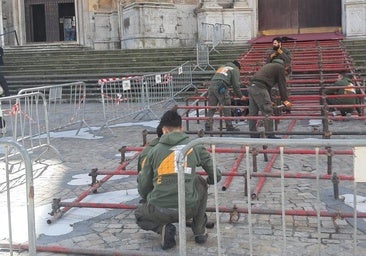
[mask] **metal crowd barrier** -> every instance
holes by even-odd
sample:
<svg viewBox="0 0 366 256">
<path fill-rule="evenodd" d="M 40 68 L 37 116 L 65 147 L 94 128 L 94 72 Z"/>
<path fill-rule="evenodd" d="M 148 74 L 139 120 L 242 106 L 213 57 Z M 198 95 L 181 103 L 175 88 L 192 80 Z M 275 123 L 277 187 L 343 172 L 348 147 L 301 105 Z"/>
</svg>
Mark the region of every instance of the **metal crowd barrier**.
<svg viewBox="0 0 366 256">
<path fill-rule="evenodd" d="M 77 135 L 84 124 L 90 131 L 91 129 L 85 120 L 85 112 L 86 90 L 86 86 L 84 82 L 74 82 L 72 83 L 62 84 L 45 86 L 30 88 L 23 89 L 18 92 L 18 95 L 35 92 L 41 92 L 44 96 L 46 100 L 47 104 L 47 108 L 49 116 L 49 127 L 50 131 L 61 129 L 75 125 L 79 125 L 76 134 Z"/>
<path fill-rule="evenodd" d="M 63 159 L 57 149 L 51 145 L 50 138 L 48 111 L 45 96 L 39 92 L 30 93 L 0 98 L 0 115 L 2 118 L 3 125 L 2 132 L 3 137 L 11 137 L 23 145 L 27 149 L 29 153 L 38 154 L 38 158 L 49 149 L 53 149 L 60 159 Z"/>
<path fill-rule="evenodd" d="M 199 33 L 200 37 L 200 41 L 205 44 L 211 44 L 213 43 L 214 33 L 214 24 L 202 22 L 201 25 L 201 32 Z"/>
<path fill-rule="evenodd" d="M 181 94 L 194 87 L 192 80 L 192 66 L 190 62 L 185 62 L 184 64 L 167 72 L 155 73 L 138 76 L 100 79 L 98 82 L 101 87 L 101 99 L 103 106 L 104 124 L 100 129 L 100 131 L 106 128 L 112 132 L 110 126 L 112 123 L 126 117 L 132 117 L 133 119 L 145 117 L 146 115 L 158 119 L 157 113 L 173 102 L 181 97 Z"/>
<path fill-rule="evenodd" d="M 208 52 L 215 51 L 219 53 L 219 51 L 215 49 L 219 44 L 226 43 L 232 43 L 231 26 L 227 24 L 215 23 L 216 24 L 204 23 L 203 21 L 201 31 L 199 34 L 201 35 L 200 41 L 204 44 L 211 45 L 212 47 L 210 51 Z"/>
<path fill-rule="evenodd" d="M 284 139 L 280 140 L 266 139 L 235 138 L 211 137 L 206 137 L 193 140 L 181 149 L 180 153 L 177 159 L 178 169 L 178 181 L 179 223 L 179 251 L 181 256 L 186 255 L 185 201 L 184 170 L 186 153 L 194 146 L 201 144 L 210 144 L 212 148 L 212 153 L 214 164 L 214 171 L 216 174 L 216 157 L 215 152 L 217 144 L 236 145 L 245 148 L 246 162 L 246 170 L 243 174 L 248 184 L 254 174 L 250 159 L 250 149 L 264 146 L 265 145 L 279 148 L 280 166 L 280 177 L 281 181 L 278 185 L 280 188 L 281 200 L 277 203 L 282 206 L 278 209 L 264 209 L 261 213 L 270 215 L 275 214 L 281 215 L 282 227 L 282 255 L 287 255 L 287 243 L 286 216 L 292 215 L 296 215 L 296 211 L 290 212 L 291 210 L 286 209 L 286 197 L 285 176 L 284 172 L 286 168 L 284 161 L 284 151 L 285 147 L 311 147 L 314 151 L 314 160 L 315 168 L 314 173 L 316 181 L 314 184 L 316 191 L 315 211 L 304 210 L 304 216 L 312 216 L 317 218 L 317 240 L 316 238 L 318 254 L 321 255 L 321 217 L 332 217 L 343 216 L 338 212 L 329 213 L 331 212 L 321 210 L 320 192 L 321 188 L 320 183 L 320 169 L 321 162 L 319 156 L 319 148 L 343 147 L 349 147 L 353 148 L 353 170 L 354 174 L 353 191 L 353 196 L 354 200 L 353 211 L 349 217 L 353 218 L 353 255 L 357 255 L 358 240 L 363 238 L 357 235 L 357 218 L 365 218 L 365 214 L 361 214 L 357 212 L 357 202 L 356 198 L 357 190 L 357 183 L 366 183 L 366 176 L 364 172 L 364 168 L 365 160 L 363 159 L 366 149 L 366 139 L 359 139 L 355 140 L 347 139 L 336 139 L 332 140 L 324 139 Z M 249 239 L 248 244 L 249 255 L 258 255 L 258 252 L 253 254 L 253 240 L 260 239 L 253 231 L 253 223 L 252 214 L 260 214 L 258 207 L 252 205 L 252 201 L 251 196 L 247 196 L 247 211 L 243 212 L 247 214 Z M 218 195 L 218 190 L 216 185 L 214 185 L 215 204 L 217 232 L 218 255 L 222 255 L 219 214 Z M 249 184 L 246 188 L 247 195 L 251 195 L 251 188 Z M 215 184 L 218 183 L 215 176 Z"/>
<path fill-rule="evenodd" d="M 12 196 L 12 182 L 13 176 L 23 176 L 23 181 L 25 178 L 26 191 L 25 195 L 26 199 L 27 223 L 28 245 L 29 255 L 36 256 L 36 238 L 35 221 L 34 198 L 33 173 L 32 163 L 26 149 L 20 144 L 10 138 L 0 138 L 1 157 L 5 160 L 0 162 L 1 169 L 0 176 L 0 202 L 5 206 L 6 201 L 6 207 L 2 207 L 0 209 L 2 219 L 7 215 L 8 227 L 8 238 L 9 244 L 6 246 L 10 253 L 10 255 L 13 255 L 13 251 L 15 247 L 13 241 L 13 229 L 12 225 L 13 221 L 17 221 L 16 219 L 12 219 L 12 216 L 16 215 L 12 210 L 12 202 L 19 202 L 19 195 Z M 5 230 L 5 225 L 0 229 Z M 14 170 L 18 170 L 15 173 Z M 25 230 L 21 230 L 23 233 Z"/>
<path fill-rule="evenodd" d="M 98 81 L 101 91 L 101 99 L 103 106 L 104 125 L 98 130 L 100 131 L 107 128 L 113 133 L 110 128 L 110 124 L 123 118 L 131 116 L 135 118 L 141 115 L 145 115 L 151 113 L 153 114 L 148 104 L 146 85 L 143 81 L 142 76 L 130 76 L 132 77 L 110 78 L 101 79 Z"/>
<path fill-rule="evenodd" d="M 192 72 L 192 63 L 188 61 L 179 66 L 169 71 L 172 81 L 172 88 L 173 96 L 171 100 L 176 100 L 180 98 L 181 97 L 181 93 L 185 92 L 191 89 L 196 89 L 196 87 L 193 83 Z"/>
<path fill-rule="evenodd" d="M 201 71 L 205 71 L 208 67 L 212 69 L 213 70 L 215 70 L 213 66 L 209 64 L 209 49 L 208 45 L 201 43 L 197 43 L 196 48 L 196 65 L 193 70 L 194 70 L 197 68 L 201 70 Z"/>
</svg>

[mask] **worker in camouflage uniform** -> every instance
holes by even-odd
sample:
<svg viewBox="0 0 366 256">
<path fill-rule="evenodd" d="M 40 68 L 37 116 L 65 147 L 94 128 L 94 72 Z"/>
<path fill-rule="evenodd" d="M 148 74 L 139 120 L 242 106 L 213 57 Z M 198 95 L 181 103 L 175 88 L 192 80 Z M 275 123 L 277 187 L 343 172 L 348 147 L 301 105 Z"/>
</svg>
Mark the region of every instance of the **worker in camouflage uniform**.
<svg viewBox="0 0 366 256">
<path fill-rule="evenodd" d="M 272 43 L 273 47 L 268 56 L 266 63 L 270 63 L 275 59 L 282 59 L 284 62 L 286 72 L 289 74 L 291 70 L 291 51 L 286 48 L 282 46 L 283 40 L 281 37 L 275 37 L 272 39 Z"/>
<path fill-rule="evenodd" d="M 345 75 L 347 74 L 343 74 L 339 73 L 337 79 L 337 80 L 334 84 L 334 86 L 338 86 L 341 88 L 328 88 L 324 90 L 324 94 L 327 95 L 356 95 L 357 93 L 357 89 L 352 82 L 352 80 Z M 330 98 L 326 98 L 326 101 L 328 105 L 347 105 L 358 104 L 359 102 L 357 97 L 350 97 L 346 96 L 344 97 Z M 353 107 L 348 107 L 350 108 L 344 107 L 346 108 L 337 108 L 341 113 L 342 116 L 347 116 L 347 114 L 351 115 L 355 108 Z M 357 111 L 360 116 L 361 112 L 360 108 L 356 108 Z M 336 110 L 333 108 L 331 108 L 332 111 Z"/>
<path fill-rule="evenodd" d="M 240 90 L 240 65 L 238 61 L 234 61 L 218 68 L 215 73 L 211 80 L 211 84 L 208 89 L 208 106 L 231 106 L 231 98 L 229 92 L 229 88 L 232 88 L 235 95 L 242 100 L 247 99 L 242 94 Z M 213 124 L 213 118 L 216 109 L 208 109 L 207 115 L 208 119 L 206 120 L 205 127 L 205 131 L 211 131 Z M 231 120 L 225 120 L 226 126 L 227 131 L 240 131 L 239 129 L 234 127 Z M 231 110 L 227 108 L 223 108 L 223 113 L 224 117 L 231 117 Z"/>
<path fill-rule="evenodd" d="M 146 160 L 146 157 L 148 153 L 154 146 L 158 144 L 160 138 L 163 134 L 161 125 L 160 122 L 156 129 L 157 137 L 148 143 L 139 155 L 138 160 L 137 171 L 140 172 L 144 165 Z"/>
<path fill-rule="evenodd" d="M 181 116 L 174 110 L 169 110 L 162 117 L 160 123 L 162 127 L 163 134 L 157 145 L 152 148 L 148 154 L 144 165 L 138 176 L 138 190 L 141 197 L 147 201 L 139 205 L 135 212 L 136 222 L 138 226 L 145 230 L 151 230 L 161 235 L 161 246 L 163 250 L 170 249 L 176 245 L 175 234 L 176 236 L 176 228 L 173 223 L 179 222 L 178 199 L 177 170 L 177 155 L 180 151 L 190 140 L 188 136 L 183 132 Z M 201 244 L 206 242 L 208 236 L 206 230 L 207 217 L 206 211 L 208 192 L 208 184 L 214 184 L 214 173 L 213 162 L 210 154 L 203 145 L 197 145 L 187 152 L 184 165 L 186 210 L 186 220 L 193 219 L 191 226 L 195 238 L 195 242 Z M 208 176 L 206 180 L 196 173 L 196 166 L 201 166 L 206 172 Z M 217 169 L 217 181 L 221 180 L 221 173 Z"/>
<path fill-rule="evenodd" d="M 275 59 L 270 63 L 266 64 L 258 71 L 254 75 L 251 80 L 251 84 L 248 86 L 249 98 L 249 116 L 258 116 L 260 110 L 263 115 L 268 117 L 273 115 L 273 103 L 270 94 L 271 90 L 274 86 L 278 86 L 281 101 L 285 108 L 291 108 L 292 104 L 288 100 L 288 96 L 286 84 L 286 74 L 283 60 L 279 59 Z M 273 132 L 273 120 L 268 120 L 264 120 L 264 127 L 266 132 Z M 256 124 L 258 120 L 249 119 L 249 130 L 253 132 L 257 131 Z M 259 134 L 251 134 L 251 137 L 256 138 L 260 138 Z M 269 135 L 268 138 L 280 138 L 273 135 Z"/>
</svg>

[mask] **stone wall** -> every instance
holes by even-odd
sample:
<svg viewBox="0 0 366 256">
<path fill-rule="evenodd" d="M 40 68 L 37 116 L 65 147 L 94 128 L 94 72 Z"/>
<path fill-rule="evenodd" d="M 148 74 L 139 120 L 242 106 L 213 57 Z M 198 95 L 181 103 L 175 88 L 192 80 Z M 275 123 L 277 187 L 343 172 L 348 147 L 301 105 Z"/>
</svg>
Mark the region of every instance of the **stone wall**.
<svg viewBox="0 0 366 256">
<path fill-rule="evenodd" d="M 133 3 L 123 8 L 120 16 L 121 32 L 121 47 L 124 48 L 134 49 L 139 48 L 154 48 L 177 47 L 193 46 L 195 44 L 197 36 L 197 19 L 194 11 L 195 5 L 177 5 L 169 3 Z"/>
<path fill-rule="evenodd" d="M 78 36 L 77 43 L 97 49 L 115 49 L 124 48 L 128 49 L 145 48 L 155 48 L 195 46 L 198 41 L 212 40 L 212 33 L 208 28 L 221 23 L 227 30 L 224 39 L 239 44 L 244 43 L 257 36 L 258 28 L 257 0 L 123 0 L 75 0 L 77 14 Z M 366 0 L 342 0 L 342 31 L 347 37 L 354 38 L 366 37 Z M 16 29 L 20 44 L 25 44 L 25 24 L 22 1 L 14 0 L 0 0 L 2 4 L 2 25 L 5 33 Z M 14 34 L 4 36 L 2 39 L 5 45 L 16 45 Z"/>
<path fill-rule="evenodd" d="M 342 20 L 343 26 L 342 26 L 344 33 L 347 37 L 352 37 L 356 38 L 361 37 L 366 37 L 366 0 L 343 0 L 343 15 Z"/>
</svg>

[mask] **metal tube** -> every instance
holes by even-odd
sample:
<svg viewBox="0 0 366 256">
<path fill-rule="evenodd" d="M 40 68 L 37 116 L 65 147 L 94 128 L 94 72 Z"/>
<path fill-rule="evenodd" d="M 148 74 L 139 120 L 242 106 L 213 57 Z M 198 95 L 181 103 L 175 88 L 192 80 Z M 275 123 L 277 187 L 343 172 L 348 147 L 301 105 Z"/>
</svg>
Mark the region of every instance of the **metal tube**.
<svg viewBox="0 0 366 256">
<path fill-rule="evenodd" d="M 294 154 L 309 155 L 313 155 L 315 154 L 315 150 L 311 149 L 284 149 L 284 154 Z M 216 153 L 245 153 L 245 149 L 237 147 L 239 148 L 216 148 Z M 275 153 L 279 153 L 279 149 L 277 148 L 272 148 L 264 150 L 255 148 L 251 149 L 252 156 L 255 152 L 255 154 L 262 153 L 266 152 L 271 154 Z M 352 149 L 348 149 L 350 150 L 333 150 L 332 153 L 334 155 L 353 155 L 353 153 Z M 126 147 L 126 151 L 142 151 L 144 147 L 128 147 L 130 146 Z M 319 149 L 319 155 L 324 155 L 328 154 L 328 151 Z M 210 151 L 210 147 L 206 149 Z"/>
<path fill-rule="evenodd" d="M 231 169 L 228 176 L 225 180 L 223 187 L 222 185 L 222 190 L 225 191 L 229 186 L 234 176 L 229 174 L 235 174 L 237 171 L 241 162 L 244 157 L 245 154 L 244 153 L 240 153 L 237 157 L 236 162 L 235 160 L 234 164 Z"/>
<path fill-rule="evenodd" d="M 105 249 L 91 248 L 82 248 L 54 246 L 35 246 L 37 252 L 50 252 L 68 254 L 86 255 L 109 256 L 123 256 L 127 255 L 132 256 L 157 255 L 155 256 L 164 255 L 169 255 L 169 254 L 161 251 L 157 252 L 140 252 L 129 250 L 123 250 L 119 249 L 118 251 L 114 250 Z M 16 244 L 14 247 L 17 251 L 30 250 L 30 245 L 26 244 Z M 0 244 L 1 248 L 5 248 L 6 249 L 11 247 L 6 243 Z"/>
<path fill-rule="evenodd" d="M 334 193 L 334 197 L 335 199 L 339 199 L 339 189 L 338 185 L 339 183 L 339 179 L 336 172 L 334 172 L 332 176 L 332 180 Z"/>
<path fill-rule="evenodd" d="M 95 207 L 96 208 L 123 209 L 132 210 L 137 208 L 137 205 L 116 204 L 100 203 L 69 203 L 65 202 L 61 205 L 83 208 L 91 208 Z M 320 217 L 353 218 L 353 212 L 347 212 L 333 211 L 335 212 L 327 211 L 320 211 Z M 317 216 L 317 211 L 309 210 L 300 210 L 295 209 L 291 210 L 285 210 L 285 216 L 308 216 L 313 217 Z M 274 215 L 282 215 L 282 209 L 260 209 L 256 208 L 251 210 L 253 214 Z M 220 206 L 218 209 L 220 213 L 231 213 L 233 208 L 231 207 Z M 366 218 L 366 212 L 358 212 L 356 218 Z M 216 212 L 216 207 L 207 206 L 206 212 Z M 237 208 L 238 213 L 248 213 L 248 208 Z M 185 228 L 185 222 L 184 225 Z"/>
<path fill-rule="evenodd" d="M 253 199 L 256 198 L 257 198 L 258 194 L 262 188 L 264 184 L 265 180 L 265 177 L 261 177 L 258 181 L 258 182 L 251 196 Z M 263 172 L 266 173 L 270 172 L 273 165 L 276 159 L 278 154 L 273 154 L 270 161 L 269 162 L 265 168 Z M 296 121 L 295 120 L 291 122 L 287 130 L 292 130 L 296 123 Z"/>
<path fill-rule="evenodd" d="M 108 175 L 107 175 L 101 180 L 97 183 L 91 186 L 90 188 L 85 191 L 74 200 L 73 203 L 78 203 L 92 192 L 100 187 L 115 174 L 112 173 Z M 67 211 L 71 209 L 71 207 L 64 207 L 64 208 L 57 212 L 50 218 L 47 221 L 48 225 L 52 223 L 56 220 L 62 217 Z M 119 173 L 134 159 L 140 154 L 136 153 L 131 159 L 119 165 L 115 171 L 115 173 Z"/>
<path fill-rule="evenodd" d="M 332 174 L 332 151 L 331 147 L 328 147 L 327 150 L 327 174 L 330 174 L 328 175 Z"/>
<path fill-rule="evenodd" d="M 303 179 L 316 179 L 316 176 L 312 174 L 308 173 L 288 173 L 288 172 L 284 174 L 285 179 L 286 178 Z M 117 172 L 105 171 L 100 171 L 100 170 L 96 173 L 99 175 L 136 175 L 139 173 L 135 170 L 125 170 Z M 265 177 L 278 178 L 280 177 L 280 173 L 276 172 L 266 173 L 260 172 L 256 172 L 258 173 L 253 172 L 252 174 L 251 172 L 251 177 Z M 222 176 L 232 176 L 241 177 L 247 175 L 244 173 L 221 172 Z M 354 180 L 354 176 L 350 175 L 338 175 L 339 180 L 343 180 L 352 181 Z M 320 179 L 329 180 L 331 180 L 332 176 L 333 175 L 326 174 L 318 176 Z M 200 175 L 207 175 L 204 171 L 200 171 L 195 172 Z"/>
</svg>

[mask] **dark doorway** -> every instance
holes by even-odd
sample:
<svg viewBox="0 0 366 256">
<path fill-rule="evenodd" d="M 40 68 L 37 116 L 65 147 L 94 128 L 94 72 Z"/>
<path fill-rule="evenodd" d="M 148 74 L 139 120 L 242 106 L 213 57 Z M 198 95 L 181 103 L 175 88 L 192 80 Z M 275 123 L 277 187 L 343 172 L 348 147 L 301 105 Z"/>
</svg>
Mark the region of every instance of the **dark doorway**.
<svg viewBox="0 0 366 256">
<path fill-rule="evenodd" d="M 31 18 L 33 22 L 31 27 L 32 31 L 32 41 L 37 42 L 42 42 L 46 41 L 46 35 L 45 14 L 45 5 L 43 4 L 37 4 L 29 6 L 31 7 Z"/>
<path fill-rule="evenodd" d="M 76 39 L 76 21 L 74 4 L 72 3 L 59 3 L 58 6 L 58 15 L 60 23 L 59 30 L 60 36 L 60 40 L 63 41 L 75 41 Z"/>
<path fill-rule="evenodd" d="M 297 34 L 315 32 L 331 32 L 340 31 L 341 27 L 341 0 L 263 0 L 258 0 L 259 32 L 261 35 L 282 34 Z"/>
<path fill-rule="evenodd" d="M 24 0 L 25 18 L 25 22 L 27 42 L 46 42 L 71 41 L 76 41 L 76 21 L 74 0 Z"/>
</svg>

